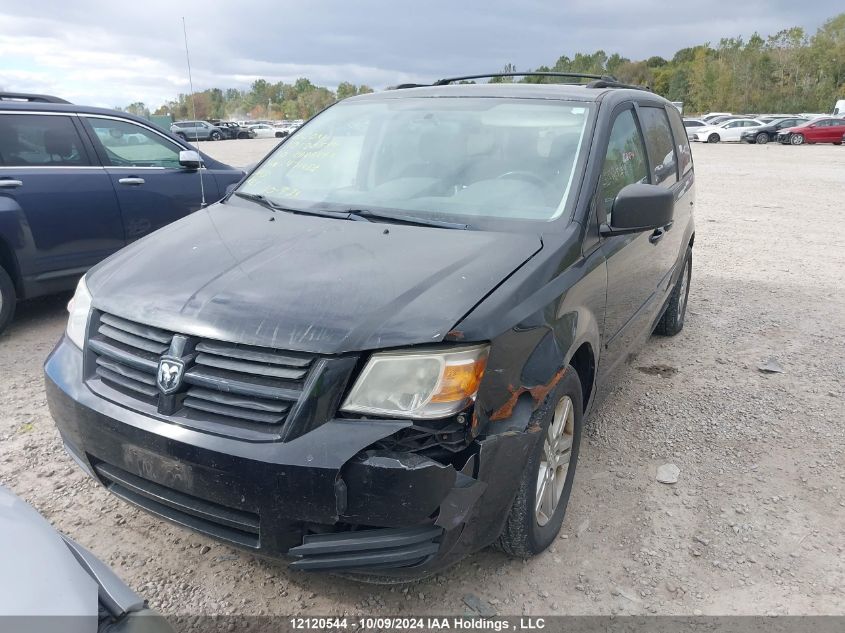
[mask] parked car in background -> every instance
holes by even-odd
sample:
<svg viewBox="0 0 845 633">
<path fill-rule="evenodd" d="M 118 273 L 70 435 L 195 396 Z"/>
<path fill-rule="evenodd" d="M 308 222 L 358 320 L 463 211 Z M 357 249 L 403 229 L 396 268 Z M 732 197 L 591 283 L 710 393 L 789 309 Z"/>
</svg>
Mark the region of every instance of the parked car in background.
<svg viewBox="0 0 845 633">
<path fill-rule="evenodd" d="M 732 118 L 713 126 L 707 126 L 697 129 L 691 137 L 692 140 L 709 143 L 728 142 L 739 142 L 742 132 L 761 127 L 764 123 L 755 119 L 737 118 Z"/>
<path fill-rule="evenodd" d="M 729 112 L 710 112 L 703 115 L 699 118 L 708 123 L 711 123 L 713 119 L 720 116 L 727 117 L 733 117 L 734 115 Z"/>
<path fill-rule="evenodd" d="M 798 126 L 779 130 L 777 140 L 784 144 L 800 145 L 804 144 L 831 143 L 838 145 L 842 144 L 845 131 L 845 119 L 837 118 L 817 118 Z"/>
<path fill-rule="evenodd" d="M 673 336 L 683 329 L 693 263 L 695 170 L 679 110 L 660 96 L 597 76 L 592 84 L 449 83 L 349 97 L 322 111 L 276 149 L 224 200 L 122 251 L 80 280 L 66 332 L 45 363 L 47 400 L 67 450 L 111 493 L 152 513 L 259 555 L 292 558 L 294 569 L 415 578 L 436 572 L 493 543 L 520 560 L 540 553 L 556 541 L 570 498 L 585 417 L 623 364 L 656 333 Z"/>
<path fill-rule="evenodd" d="M 755 118 L 765 123 L 771 123 L 778 120 L 790 118 L 799 118 L 804 119 L 808 118 L 795 114 L 781 113 L 783 114 L 770 114 L 760 115 Z"/>
<path fill-rule="evenodd" d="M 834 106 L 832 114 L 836 116 L 841 116 L 845 115 L 845 99 L 841 100 L 837 100 Z"/>
<path fill-rule="evenodd" d="M 0 101 L 0 332 L 11 320 L 17 300 L 71 289 L 86 270 L 120 248 L 202 207 L 201 168 L 206 202 L 220 200 L 228 186 L 241 180 L 243 172 L 210 158 L 146 120 L 123 112 L 57 102 L 22 102 Z"/>
<path fill-rule="evenodd" d="M 685 118 L 683 122 L 685 128 L 689 139 L 697 130 L 707 126 L 707 123 L 701 119 L 697 119 Z"/>
<path fill-rule="evenodd" d="M 760 127 L 752 127 L 742 128 L 740 136 L 740 140 L 748 143 L 765 144 L 776 139 L 778 132 L 783 129 L 801 125 L 807 122 L 807 119 L 796 117 L 776 119 L 769 122 Z"/>
<path fill-rule="evenodd" d="M 755 118 L 748 115 L 719 115 L 721 116 L 714 117 L 707 121 L 708 125 L 714 126 L 722 123 L 729 120 L 744 119 L 750 119 Z"/>
<path fill-rule="evenodd" d="M 162 616 L 147 607 L 145 601 L 118 577 L 115 572 L 80 544 L 56 531 L 44 517 L 5 487 L 0 486 L 0 556 L 4 562 L 0 570 L 0 618 L 4 631 L 29 632 L 57 631 L 79 633 L 174 633 Z"/>
<path fill-rule="evenodd" d="M 299 126 L 289 122 L 282 122 L 274 126 L 276 130 L 282 132 L 283 136 L 287 136 L 295 131 Z"/>
<path fill-rule="evenodd" d="M 249 129 L 255 134 L 255 138 L 283 138 L 289 135 L 289 131 L 265 124 L 259 124 L 257 125 L 252 125 Z"/>
<path fill-rule="evenodd" d="M 247 127 L 241 127 L 238 123 L 229 121 L 222 121 L 216 125 L 223 130 L 228 135 L 227 138 L 234 139 L 246 139 L 255 137 L 254 133 Z"/>
<path fill-rule="evenodd" d="M 220 128 L 205 121 L 181 121 L 171 124 L 171 132 L 178 136 L 184 140 L 193 141 L 198 141 L 209 140 L 214 141 L 226 138 L 226 133 Z"/>
</svg>

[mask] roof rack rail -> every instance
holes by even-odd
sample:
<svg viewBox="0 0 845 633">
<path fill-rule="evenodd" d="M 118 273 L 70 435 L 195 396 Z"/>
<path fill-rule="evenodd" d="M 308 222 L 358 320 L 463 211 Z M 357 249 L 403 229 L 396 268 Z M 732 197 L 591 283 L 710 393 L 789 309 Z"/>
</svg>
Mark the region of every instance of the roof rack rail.
<svg viewBox="0 0 845 633">
<path fill-rule="evenodd" d="M 585 85 L 588 88 L 618 88 L 651 91 L 650 86 L 643 86 L 624 83 L 612 78 L 603 78 L 591 82 Z"/>
<path fill-rule="evenodd" d="M 463 81 L 486 78 L 511 77 L 536 76 L 547 77 L 558 77 L 584 79 L 590 79 L 609 82 L 617 82 L 616 78 L 608 75 L 603 75 L 567 72 L 529 72 L 508 72 L 484 74 L 456 77 L 446 78 L 435 81 L 432 85 L 437 86 L 443 86 L 458 81 Z"/>
<path fill-rule="evenodd" d="M 33 102 L 46 103 L 69 104 L 70 102 L 55 96 L 40 94 L 22 93 L 4 92 L 0 92 L 0 101 L 10 101 Z"/>
<path fill-rule="evenodd" d="M 403 83 L 396 85 L 387 87 L 387 90 L 396 90 L 413 88 L 424 87 L 430 87 L 431 84 L 409 83 Z"/>
</svg>

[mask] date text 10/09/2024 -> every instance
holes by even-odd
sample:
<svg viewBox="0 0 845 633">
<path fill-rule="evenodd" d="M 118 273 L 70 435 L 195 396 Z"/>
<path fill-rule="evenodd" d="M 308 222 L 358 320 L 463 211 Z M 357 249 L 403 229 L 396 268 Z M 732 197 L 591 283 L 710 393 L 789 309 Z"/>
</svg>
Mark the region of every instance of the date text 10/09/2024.
<svg viewBox="0 0 845 633">
<path fill-rule="evenodd" d="M 426 617 L 360 617 L 356 618 L 338 617 L 292 617 L 289 621 L 292 630 L 315 631 L 335 631 L 341 629 L 347 629 L 360 631 L 379 630 L 481 630 L 495 631 L 514 630 L 541 630 L 545 628 L 545 619 L 537 617 L 501 618 L 491 617 L 468 617 L 458 616 L 444 617 L 428 616 Z"/>
</svg>

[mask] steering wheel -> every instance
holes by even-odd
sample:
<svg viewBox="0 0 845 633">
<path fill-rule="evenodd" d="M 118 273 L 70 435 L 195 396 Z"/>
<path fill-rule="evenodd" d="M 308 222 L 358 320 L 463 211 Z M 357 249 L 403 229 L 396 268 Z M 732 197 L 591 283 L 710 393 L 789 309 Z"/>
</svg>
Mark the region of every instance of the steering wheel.
<svg viewBox="0 0 845 633">
<path fill-rule="evenodd" d="M 518 170 L 506 172 L 496 177 L 496 179 L 518 179 L 530 182 L 540 187 L 546 187 L 549 183 L 544 179 L 531 172 Z"/>
</svg>

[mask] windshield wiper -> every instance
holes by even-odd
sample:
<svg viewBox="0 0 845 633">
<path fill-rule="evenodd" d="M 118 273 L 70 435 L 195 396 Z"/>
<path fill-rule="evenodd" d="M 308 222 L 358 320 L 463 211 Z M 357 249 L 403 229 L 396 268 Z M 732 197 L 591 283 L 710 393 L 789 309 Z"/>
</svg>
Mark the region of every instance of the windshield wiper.
<svg viewBox="0 0 845 633">
<path fill-rule="evenodd" d="M 264 195 L 235 191 L 234 195 L 249 200 L 274 211 L 281 211 L 298 214 L 303 214 L 342 219 L 375 221 L 383 220 L 412 225 L 465 230 L 470 227 L 466 224 L 458 223 L 401 214 L 396 214 L 368 209 L 349 208 L 335 211 L 329 210 L 285 207 L 271 200 Z"/>
<path fill-rule="evenodd" d="M 352 208 L 343 210 L 343 212 L 349 214 L 351 219 L 384 220 L 413 225 L 465 230 L 469 228 L 467 224 L 451 222 L 401 214 L 396 214 L 368 209 L 360 209 Z"/>
<path fill-rule="evenodd" d="M 348 219 L 348 212 L 344 211 L 338 212 L 319 210 L 288 207 L 281 205 L 269 199 L 264 195 L 235 191 L 233 195 L 249 200 L 274 211 L 280 211 L 297 214 L 303 214 L 334 218 L 344 219 Z"/>
<path fill-rule="evenodd" d="M 274 211 L 279 210 L 284 210 L 283 208 L 271 201 L 261 194 L 253 194 L 239 191 L 235 191 L 234 195 L 244 199 L 249 200 Z"/>
</svg>

